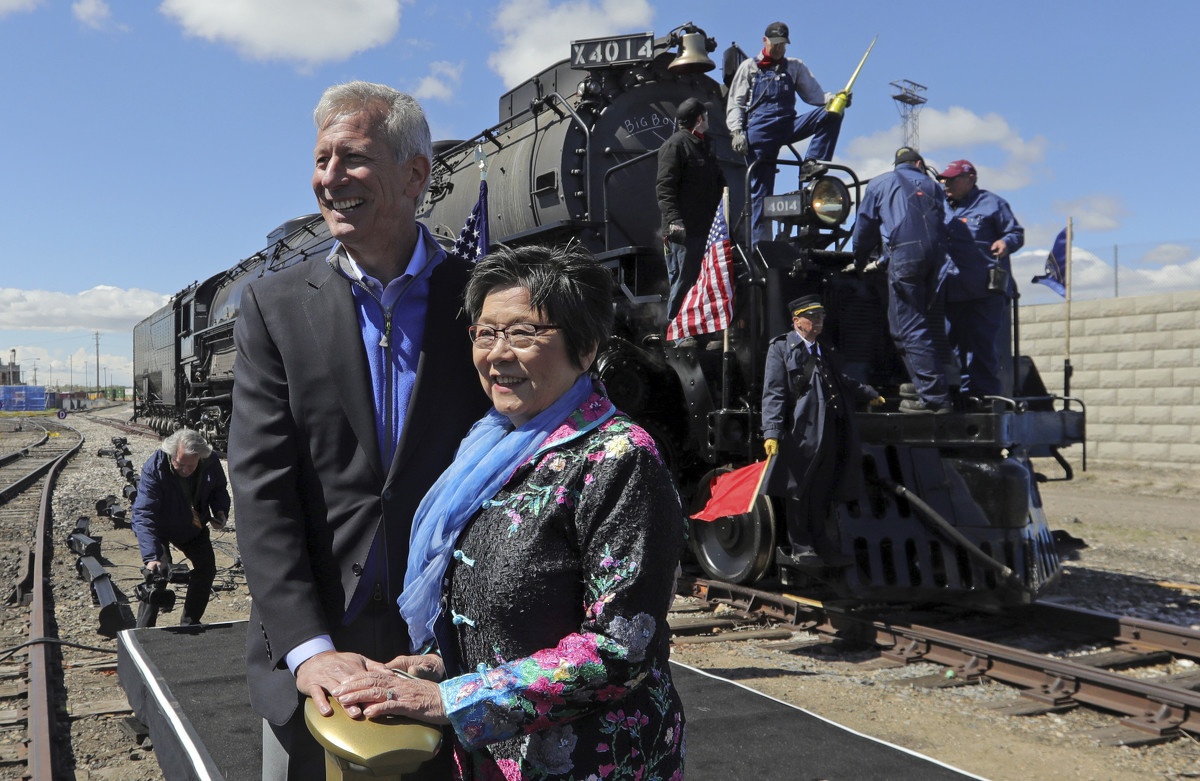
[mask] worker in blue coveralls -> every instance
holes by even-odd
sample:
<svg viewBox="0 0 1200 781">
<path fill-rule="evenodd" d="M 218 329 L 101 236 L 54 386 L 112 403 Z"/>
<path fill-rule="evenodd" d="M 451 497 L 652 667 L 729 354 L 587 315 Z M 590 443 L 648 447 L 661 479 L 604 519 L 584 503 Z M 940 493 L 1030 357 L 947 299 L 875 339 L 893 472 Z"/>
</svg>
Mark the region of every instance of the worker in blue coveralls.
<svg viewBox="0 0 1200 781">
<path fill-rule="evenodd" d="M 939 353 L 937 335 L 945 328 L 940 318 L 931 317 L 931 310 L 953 268 L 948 261 L 945 233 L 945 194 L 940 185 L 924 172 L 924 162 L 919 153 L 906 146 L 896 151 L 893 170 L 870 180 L 860 203 L 852 236 L 856 268 L 863 271 L 875 249 L 883 245 L 880 265 L 886 267 L 888 279 L 888 317 L 891 334 L 920 398 L 901 400 L 899 410 L 908 413 L 944 413 L 950 411 L 951 403 L 943 358 Z"/>
<path fill-rule="evenodd" d="M 947 283 L 946 315 L 949 337 L 962 370 L 962 394 L 968 398 L 1012 394 L 1011 330 L 1009 301 L 1013 293 L 1010 256 L 1024 245 L 1024 229 L 1017 221 L 1009 204 L 1002 198 L 977 186 L 977 170 L 969 160 L 958 160 L 949 164 L 938 177 L 946 191 L 948 208 L 946 216 L 951 257 L 960 273 Z"/>
<path fill-rule="evenodd" d="M 824 326 L 825 310 L 819 296 L 811 293 L 789 302 L 793 329 L 770 340 L 764 372 L 761 419 L 766 454 L 772 458 L 763 479 L 763 493 L 785 497 L 787 533 L 791 548 L 784 560 L 801 567 L 842 565 L 850 563 L 829 523 L 833 502 L 857 499 L 862 485 L 861 452 L 854 414 L 854 405 L 865 402 L 877 407 L 885 401 L 875 389 L 846 375 L 833 348 L 817 343 Z"/>
<path fill-rule="evenodd" d="M 753 242 L 771 239 L 770 223 L 763 217 L 762 198 L 773 194 L 776 171 L 775 162 L 781 146 L 811 137 L 801 174 L 814 173 L 820 169 L 814 161 L 832 159 L 843 117 L 823 108 L 836 93 L 825 93 L 803 60 L 784 56 L 790 42 L 787 24 L 773 21 L 765 30 L 762 52 L 739 65 L 730 86 L 726 122 L 731 133 L 733 152 L 749 156 L 749 164 L 759 163 L 751 172 L 750 184 L 752 233 Z M 798 116 L 795 107 L 797 95 L 805 102 L 818 108 Z M 848 92 L 846 106 L 850 105 Z"/>
<path fill-rule="evenodd" d="M 168 542 L 178 548 L 192 563 L 180 625 L 198 624 L 206 609 L 216 572 L 214 552 L 208 527 L 224 529 L 231 503 L 225 474 L 210 445 L 194 430 L 180 429 L 167 437 L 143 466 L 131 520 L 146 569 L 156 572 L 168 571 L 171 560 Z"/>
</svg>

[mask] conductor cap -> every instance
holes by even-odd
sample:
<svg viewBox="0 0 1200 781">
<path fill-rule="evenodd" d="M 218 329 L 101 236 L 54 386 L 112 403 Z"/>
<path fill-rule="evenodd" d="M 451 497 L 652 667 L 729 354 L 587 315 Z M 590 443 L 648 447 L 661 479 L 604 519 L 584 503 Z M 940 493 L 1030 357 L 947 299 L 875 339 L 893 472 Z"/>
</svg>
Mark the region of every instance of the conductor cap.
<svg viewBox="0 0 1200 781">
<path fill-rule="evenodd" d="M 896 151 L 893 165 L 898 165 L 904 163 L 911 163 L 913 164 L 923 162 L 922 156 L 915 150 L 910 147 L 901 147 Z"/>
<path fill-rule="evenodd" d="M 781 43 L 790 44 L 788 26 L 782 22 L 772 22 L 766 29 L 764 34 L 769 44 L 776 45 Z"/>
<path fill-rule="evenodd" d="M 676 112 L 676 119 L 681 126 L 688 128 L 694 126 L 698 119 L 706 112 L 706 108 L 703 102 L 693 97 L 685 100 L 680 104 Z"/>
<path fill-rule="evenodd" d="M 825 310 L 823 306 L 819 295 L 813 294 L 797 297 L 789 303 L 789 307 L 794 317 L 799 316 L 810 316 L 816 314 L 823 314 Z"/>
</svg>

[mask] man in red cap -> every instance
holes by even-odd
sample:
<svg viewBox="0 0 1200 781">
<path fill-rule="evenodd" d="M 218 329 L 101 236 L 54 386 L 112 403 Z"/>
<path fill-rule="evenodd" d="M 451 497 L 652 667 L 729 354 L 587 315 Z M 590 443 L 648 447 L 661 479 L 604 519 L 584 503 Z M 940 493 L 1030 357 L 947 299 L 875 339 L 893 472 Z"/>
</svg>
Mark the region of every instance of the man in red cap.
<svg viewBox="0 0 1200 781">
<path fill-rule="evenodd" d="M 990 395 L 1013 395 L 1009 301 L 1014 289 L 1011 280 L 1010 255 L 1024 245 L 1024 232 L 1005 199 L 976 186 L 977 170 L 969 160 L 958 160 L 949 164 L 938 177 L 946 191 L 947 201 L 946 217 L 950 254 L 960 273 L 947 281 L 946 310 L 949 337 L 962 371 L 962 394 L 967 397 L 980 398 Z"/>
<path fill-rule="evenodd" d="M 762 52 L 740 64 L 731 83 L 727 107 L 726 123 L 732 135 L 734 152 L 747 155 L 751 164 L 760 162 L 751 172 L 752 234 L 754 243 L 771 238 L 770 225 L 761 212 L 763 197 L 773 194 L 776 171 L 775 163 L 781 146 L 812 137 L 805 156 L 806 161 L 828 160 L 832 158 L 840 130 L 842 115 L 826 111 L 824 107 L 836 93 L 825 93 L 803 60 L 785 57 L 789 36 L 788 26 L 782 22 L 773 22 L 765 29 Z M 798 116 L 795 107 L 797 95 L 805 102 L 818 108 Z"/>
</svg>

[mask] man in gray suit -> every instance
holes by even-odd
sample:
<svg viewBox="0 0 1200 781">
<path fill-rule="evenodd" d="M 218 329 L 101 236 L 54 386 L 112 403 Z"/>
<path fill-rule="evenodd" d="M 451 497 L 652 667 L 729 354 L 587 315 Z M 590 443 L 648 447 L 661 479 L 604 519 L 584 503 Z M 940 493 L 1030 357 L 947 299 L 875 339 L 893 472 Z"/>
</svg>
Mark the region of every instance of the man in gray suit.
<svg viewBox="0 0 1200 781">
<path fill-rule="evenodd" d="M 316 108 L 313 190 L 336 245 L 324 261 L 312 260 L 266 276 L 245 288 L 234 334 L 237 354 L 229 455 L 240 550 L 252 596 L 246 663 L 251 704 L 264 719 L 264 778 L 323 778 L 322 751 L 305 726 L 300 702 L 306 694 L 328 715 L 328 692 L 373 661 L 384 662 L 409 651 L 407 631 L 394 604 L 404 580 L 412 515 L 425 492 L 450 461 L 460 440 L 487 408 L 472 362 L 460 297 L 469 269 L 464 261 L 443 251 L 414 217 L 431 172 L 431 136 L 421 107 L 409 96 L 382 85 L 356 82 L 329 87 Z"/>
</svg>

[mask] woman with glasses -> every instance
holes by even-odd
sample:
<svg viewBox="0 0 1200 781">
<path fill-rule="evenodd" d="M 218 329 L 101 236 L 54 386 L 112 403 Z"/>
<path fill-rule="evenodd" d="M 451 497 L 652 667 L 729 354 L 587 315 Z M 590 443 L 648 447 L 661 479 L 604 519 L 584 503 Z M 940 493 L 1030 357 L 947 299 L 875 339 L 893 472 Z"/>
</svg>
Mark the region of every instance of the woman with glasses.
<svg viewBox="0 0 1200 781">
<path fill-rule="evenodd" d="M 412 679 L 381 670 L 362 675 L 333 692 L 352 715 L 402 715 L 453 727 L 456 765 L 462 779 L 683 778 L 683 709 L 670 677 L 668 611 L 686 526 L 677 493 L 650 436 L 611 404 L 602 385 L 587 374 L 612 324 L 611 274 L 583 251 L 531 247 L 500 250 L 478 261 L 465 292 L 474 359 L 483 389 L 495 407 L 465 437 L 453 462 L 422 501 L 415 518 L 404 590 L 398 602 L 415 647 L 437 652 L 394 659 L 388 666 L 439 680 Z"/>
</svg>

